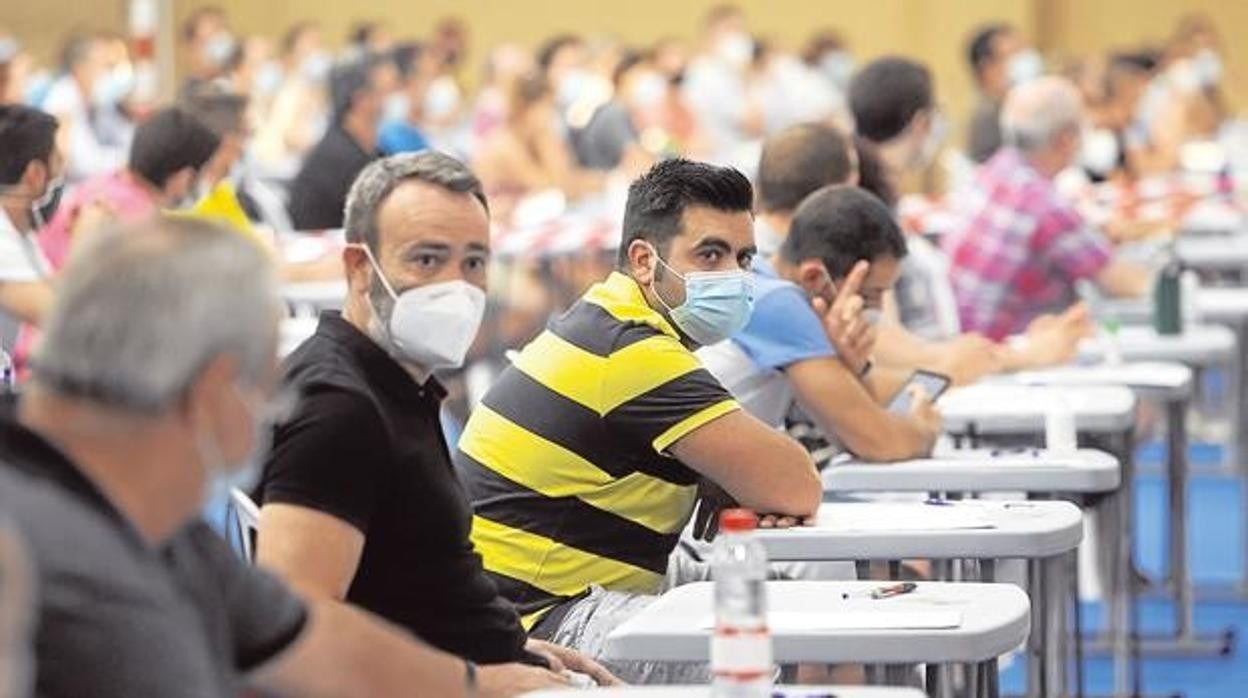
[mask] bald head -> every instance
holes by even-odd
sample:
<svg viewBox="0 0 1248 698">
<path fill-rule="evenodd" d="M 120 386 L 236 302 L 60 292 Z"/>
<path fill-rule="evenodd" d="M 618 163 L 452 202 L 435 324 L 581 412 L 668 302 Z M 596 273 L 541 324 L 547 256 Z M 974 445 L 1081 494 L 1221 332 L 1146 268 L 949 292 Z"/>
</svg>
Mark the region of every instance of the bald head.
<svg viewBox="0 0 1248 698">
<path fill-rule="evenodd" d="M 1082 118 L 1082 101 L 1076 86 L 1066 78 L 1047 76 L 1021 84 L 1010 91 L 1003 106 L 1000 119 L 1002 133 L 1005 142 L 1026 153 L 1035 153 L 1052 149 L 1064 135 L 1078 134 Z"/>
<path fill-rule="evenodd" d="M 830 125 L 812 122 L 791 126 L 769 137 L 764 144 L 758 169 L 756 194 L 758 207 L 765 212 L 791 212 L 811 193 L 831 184 L 857 184 L 857 158 L 848 138 Z"/>
</svg>

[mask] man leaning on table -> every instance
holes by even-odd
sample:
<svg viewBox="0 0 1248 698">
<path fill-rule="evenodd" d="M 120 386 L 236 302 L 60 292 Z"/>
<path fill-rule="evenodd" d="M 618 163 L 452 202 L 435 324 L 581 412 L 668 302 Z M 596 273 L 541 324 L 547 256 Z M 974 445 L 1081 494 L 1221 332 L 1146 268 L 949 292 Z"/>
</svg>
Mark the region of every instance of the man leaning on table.
<svg viewBox="0 0 1248 698">
<path fill-rule="evenodd" d="M 256 496 L 261 508 L 256 559 L 311 599 L 359 606 L 409 630 L 436 647 L 482 664 L 521 662 L 574 670 L 609 684 L 615 679 L 578 653 L 528 638 L 516 613 L 485 573 L 469 538 L 472 511 L 451 462 L 438 417 L 445 390 L 432 372 L 460 365 L 476 335 L 484 310 L 489 244 L 489 211 L 479 181 L 463 164 L 442 153 L 425 151 L 378 160 L 365 168 L 350 190 L 345 215 L 347 246 L 343 254 L 349 288 L 342 313 L 324 312 L 315 333 L 287 358 L 283 367 L 285 384 L 303 397 L 291 417 L 279 424 Z"/>
<path fill-rule="evenodd" d="M 1013 88 L 1006 99 L 1000 120 L 1006 145 L 979 169 L 963 209 L 966 223 L 943 242 L 950 259 L 950 273 L 962 326 L 997 340 L 1024 330 L 1031 321 L 1045 313 L 1059 311 L 1077 301 L 1075 283 L 1087 278 L 1113 297 L 1140 297 L 1149 291 L 1151 276 L 1146 268 L 1113 258 L 1113 248 L 1103 233 L 1089 225 L 1055 187 L 1053 179 L 1079 158 L 1083 117 L 1082 100 L 1076 87 L 1065 78 L 1043 77 Z"/>
<path fill-rule="evenodd" d="M 271 267 L 262 251 L 236 234 L 199 221 L 160 219 L 93 235 L 69 258 L 16 419 L 0 424 L 0 508 L 23 536 L 35 576 L 35 695 L 47 698 L 166 696 L 223 698 L 247 689 L 292 696 L 508 696 L 560 682 L 547 670 L 517 665 L 481 668 L 421 644 L 399 629 L 344 605 L 301 601 L 276 579 L 241 562 L 199 517 L 205 503 L 247 479 L 253 454 L 262 453 L 266 428 L 282 401 L 275 398 L 277 327 L 282 307 Z"/>
<path fill-rule="evenodd" d="M 600 657 L 608 630 L 652 601 L 660 588 L 679 535 L 693 512 L 699 477 L 719 485 L 746 508 L 793 517 L 811 516 L 821 500 L 822 488 L 809 455 L 799 444 L 740 409 L 728 391 L 706 371 L 691 350 L 721 341 L 739 330 L 749 317 L 754 293 L 748 271 L 754 252 L 751 184 L 735 170 L 675 158 L 658 164 L 630 186 L 616 271 L 594 287 L 517 356 L 470 417 L 460 442 L 461 464 L 474 505 L 473 540 L 502 593 L 516 604 L 533 633 Z M 653 680 L 657 667 L 608 665 L 626 679 Z"/>
</svg>

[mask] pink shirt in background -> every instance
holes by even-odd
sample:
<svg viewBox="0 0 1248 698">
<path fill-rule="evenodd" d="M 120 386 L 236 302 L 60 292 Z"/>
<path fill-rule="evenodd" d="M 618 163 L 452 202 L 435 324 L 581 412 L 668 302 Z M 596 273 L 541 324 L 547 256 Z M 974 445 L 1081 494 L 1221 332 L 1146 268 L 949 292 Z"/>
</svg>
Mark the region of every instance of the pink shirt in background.
<svg viewBox="0 0 1248 698">
<path fill-rule="evenodd" d="M 157 203 L 148 190 L 123 168 L 114 172 L 95 176 L 74 187 L 62 200 L 52 218 L 38 234 L 38 242 L 54 274 L 64 267 L 72 244 L 71 233 L 81 211 L 94 204 L 100 203 L 106 206 L 111 215 L 120 221 L 127 222 L 140 219 L 157 211 Z M 23 324 L 20 330 L 13 358 L 20 379 L 28 375 L 29 360 L 39 336 L 38 330 L 33 325 Z"/>
<path fill-rule="evenodd" d="M 127 222 L 138 219 L 155 212 L 157 208 L 156 202 L 146 187 L 137 181 L 136 177 L 124 169 L 97 176 L 86 180 L 71 191 L 60 204 L 52 218 L 39 233 L 39 242 L 53 269 L 58 271 L 64 266 L 71 244 L 71 232 L 80 212 L 91 205 L 102 204 L 120 221 Z"/>
</svg>

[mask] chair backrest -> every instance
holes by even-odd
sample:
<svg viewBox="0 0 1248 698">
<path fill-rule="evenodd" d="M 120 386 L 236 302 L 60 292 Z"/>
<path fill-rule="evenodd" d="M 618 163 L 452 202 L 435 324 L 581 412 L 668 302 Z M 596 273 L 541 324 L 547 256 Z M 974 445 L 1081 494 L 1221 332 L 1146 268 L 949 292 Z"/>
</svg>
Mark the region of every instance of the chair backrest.
<svg viewBox="0 0 1248 698">
<path fill-rule="evenodd" d="M 231 490 L 230 497 L 230 513 L 232 533 L 236 536 L 241 555 L 249 562 L 254 562 L 254 545 L 259 522 L 259 509 L 247 494 L 236 488 Z"/>
</svg>

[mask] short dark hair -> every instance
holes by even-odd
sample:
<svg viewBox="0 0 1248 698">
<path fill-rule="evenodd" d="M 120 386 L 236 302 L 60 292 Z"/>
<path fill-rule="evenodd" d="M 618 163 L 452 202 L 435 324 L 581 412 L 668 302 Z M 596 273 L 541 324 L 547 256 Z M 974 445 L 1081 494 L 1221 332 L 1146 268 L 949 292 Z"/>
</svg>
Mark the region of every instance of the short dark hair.
<svg viewBox="0 0 1248 698">
<path fill-rule="evenodd" d="M 292 53 L 300 39 L 308 32 L 318 30 L 320 25 L 315 22 L 310 20 L 296 22 L 289 27 L 283 35 L 280 42 L 280 50 L 282 55 L 288 55 Z"/>
<path fill-rule="evenodd" d="M 833 186 L 819 190 L 806 199 L 797 210 L 780 253 L 788 263 L 797 264 L 810 259 L 820 259 L 834 278 L 841 278 L 848 274 L 856 263 L 863 260 L 871 262 L 883 256 L 890 256 L 901 260 L 906 254 L 906 243 L 903 233 L 888 208 L 875 196 L 857 187 Z"/>
<path fill-rule="evenodd" d="M 885 142 L 902 133 L 917 113 L 933 106 L 932 74 L 926 67 L 910 59 L 894 56 L 876 59 L 854 75 L 849 88 L 849 100 L 858 133 L 877 143 Z"/>
<path fill-rule="evenodd" d="M 356 22 L 351 28 L 348 35 L 350 45 L 367 48 L 367 45 L 382 28 L 381 22 L 373 20 L 367 20 Z"/>
<path fill-rule="evenodd" d="M 845 183 L 852 174 L 853 165 L 848 138 L 833 126 L 818 122 L 811 122 L 791 126 L 771 136 L 764 143 L 757 173 L 757 200 L 760 211 L 792 211 L 811 193 L 828 185 Z"/>
<path fill-rule="evenodd" d="M 969 65 L 976 78 L 980 77 L 983 67 L 990 61 L 996 57 L 994 43 L 997 38 L 1003 34 L 1012 31 L 1012 27 L 1003 23 L 994 23 L 980 27 L 972 36 L 968 43 L 967 56 Z"/>
<path fill-rule="evenodd" d="M 0 184 L 11 185 L 18 182 L 32 161 L 49 162 L 54 148 L 58 124 L 57 119 L 46 112 L 19 104 L 0 105 Z"/>
<path fill-rule="evenodd" d="M 628 264 L 628 248 L 633 240 L 644 240 L 655 246 L 661 253 L 666 251 L 671 240 L 681 234 L 683 227 L 683 214 L 690 206 L 703 206 L 726 212 L 751 212 L 753 192 L 749 180 L 736 169 L 678 158 L 659 161 L 649 171 L 633 182 L 629 188 L 622 226 L 622 237 L 617 264 L 622 270 Z"/>
<path fill-rule="evenodd" d="M 199 6 L 189 14 L 185 20 L 182 27 L 182 37 L 184 41 L 190 41 L 194 40 L 204 19 L 215 18 L 224 22 L 226 18 L 226 14 L 221 7 L 213 5 Z"/>
<path fill-rule="evenodd" d="M 612 76 L 612 84 L 618 89 L 623 78 L 629 71 L 648 60 L 648 55 L 640 51 L 629 48 L 622 52 L 613 69 Z"/>
<path fill-rule="evenodd" d="M 359 57 L 342 62 L 332 67 L 329 74 L 328 81 L 333 119 L 335 123 L 340 123 L 354 105 L 357 94 L 369 88 L 375 71 L 391 58 L 370 53 Z"/>
<path fill-rule="evenodd" d="M 220 138 L 205 124 L 195 116 L 178 107 L 168 107 L 157 112 L 139 125 L 136 129 L 129 153 L 129 169 L 156 187 L 163 187 L 174 174 L 186 168 L 198 171 L 210 160 L 220 144 Z"/>
<path fill-rule="evenodd" d="M 891 209 L 896 208 L 899 198 L 896 189 L 890 177 L 889 167 L 885 164 L 876 146 L 861 136 L 854 136 L 854 145 L 858 158 L 858 187 L 874 195 Z"/>
<path fill-rule="evenodd" d="M 363 169 L 353 184 L 347 196 L 344 217 L 345 238 L 348 243 L 367 245 L 372 251 L 377 249 L 379 237 L 377 215 L 383 203 L 398 185 L 405 181 L 415 180 L 435 185 L 452 192 L 470 194 L 489 212 L 488 204 L 481 182 L 469 168 L 457 159 L 437 151 L 425 150 L 420 152 L 400 154 L 376 160 Z"/>
<path fill-rule="evenodd" d="M 180 101 L 180 106 L 209 128 L 219 137 L 240 133 L 245 130 L 245 120 L 249 97 L 228 90 L 214 83 L 208 83 L 192 88 Z"/>
<path fill-rule="evenodd" d="M 585 42 L 579 37 L 572 34 L 564 33 L 548 38 L 541 46 L 537 54 L 537 63 L 540 70 L 544 73 L 550 69 L 556 55 L 566 47 L 581 45 Z"/>
</svg>

